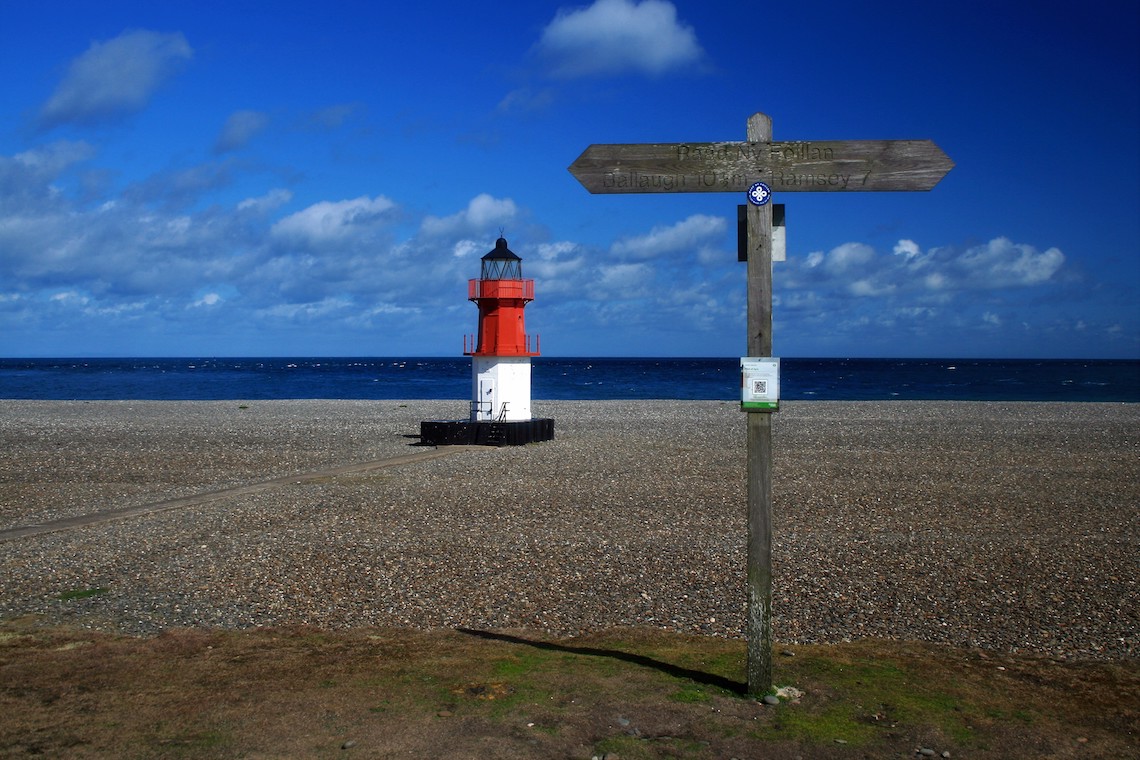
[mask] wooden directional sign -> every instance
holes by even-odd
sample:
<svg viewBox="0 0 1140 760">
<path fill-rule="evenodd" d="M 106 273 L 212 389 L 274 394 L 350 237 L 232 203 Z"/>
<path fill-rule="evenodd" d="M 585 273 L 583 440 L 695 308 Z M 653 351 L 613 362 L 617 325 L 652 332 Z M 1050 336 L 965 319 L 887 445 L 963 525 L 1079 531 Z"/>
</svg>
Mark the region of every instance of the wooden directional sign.
<svg viewBox="0 0 1140 760">
<path fill-rule="evenodd" d="M 770 357 L 772 349 L 772 268 L 776 204 L 771 202 L 774 193 L 793 191 L 923 191 L 932 189 L 955 164 L 930 140 L 773 142 L 771 118 L 759 112 L 748 119 L 746 142 L 655 144 L 597 144 L 589 146 L 568 169 L 592 193 L 650 193 L 747 192 L 741 260 L 747 261 L 747 357 Z M 772 572 L 772 444 L 771 413 L 749 409 L 747 430 L 748 530 L 747 692 L 759 698 L 772 686 L 771 642 Z"/>
<path fill-rule="evenodd" d="M 931 140 L 857 140 L 849 141 L 676 143 L 672 144 L 591 144 L 568 169 L 591 194 L 637 193 L 744 192 L 757 180 L 766 183 L 774 192 L 801 191 L 847 192 L 860 191 L 923 191 L 932 189 L 954 165 L 947 155 Z"/>
</svg>

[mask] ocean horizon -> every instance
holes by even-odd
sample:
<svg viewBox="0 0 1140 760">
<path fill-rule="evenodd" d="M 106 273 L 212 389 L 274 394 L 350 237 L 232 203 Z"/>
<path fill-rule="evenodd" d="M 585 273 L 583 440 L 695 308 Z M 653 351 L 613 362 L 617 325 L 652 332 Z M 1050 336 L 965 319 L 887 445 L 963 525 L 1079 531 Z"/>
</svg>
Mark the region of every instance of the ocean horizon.
<svg viewBox="0 0 1140 760">
<path fill-rule="evenodd" d="M 60 400 L 461 399 L 470 398 L 471 362 L 469 357 L 136 357 L 128 358 L 0 358 L 0 399 Z M 940 400 L 1074 402 L 1140 402 L 1140 360 L 901 358 L 781 358 L 781 400 Z M 537 400 L 681 399 L 738 401 L 740 382 L 739 358 L 537 357 L 532 360 L 532 399 Z"/>
</svg>

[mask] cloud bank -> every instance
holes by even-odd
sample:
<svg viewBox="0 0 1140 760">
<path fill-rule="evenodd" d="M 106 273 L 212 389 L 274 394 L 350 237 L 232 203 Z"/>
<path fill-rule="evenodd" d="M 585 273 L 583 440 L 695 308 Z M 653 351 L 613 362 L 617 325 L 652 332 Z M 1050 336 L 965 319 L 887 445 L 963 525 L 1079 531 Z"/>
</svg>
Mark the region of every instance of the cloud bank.
<svg viewBox="0 0 1140 760">
<path fill-rule="evenodd" d="M 465 281 L 478 275 L 478 258 L 491 249 L 503 226 L 520 232 L 509 237 L 540 297 L 534 320 L 548 349 L 563 354 L 630 353 L 620 345 L 591 344 L 608 334 L 637 335 L 639 353 L 731 355 L 744 326 L 744 268 L 736 262 L 734 219 L 699 213 L 616 239 L 601 247 L 570 239 L 547 239 L 546 227 L 514 199 L 479 192 L 443 216 L 420 214 L 385 194 L 296 204 L 292 191 L 275 187 L 225 205 L 201 202 L 217 193 L 218 183 L 185 179 L 218 173 L 213 163 L 152 177 L 95 200 L 73 189 L 98 152 L 87 142 L 60 140 L 0 160 L 0 331 L 9 335 L 58 331 L 210 336 L 206 342 L 241 333 L 255 345 L 259 335 L 276 334 L 280 352 L 292 335 L 337 335 L 342 344 L 369 354 L 436 353 L 471 327 Z M 796 354 L 859 355 L 869 335 L 896 335 L 900 355 L 936 355 L 945 336 L 971 337 L 964 345 L 1003 345 L 1014 331 L 1039 344 L 1053 334 L 1127 343 L 1130 327 L 1096 320 L 1095 310 L 1081 304 L 1088 290 L 1061 250 L 997 237 L 979 245 L 926 247 L 904 238 L 885 251 L 858 240 L 789 257 L 775 268 L 776 335 L 795 336 Z M 163 337 L 163 353 L 196 353 Z M 1077 317 L 1057 317 L 1059 305 L 1068 303 Z M 169 195 L 184 195 L 182 204 L 167 203 Z"/>
<path fill-rule="evenodd" d="M 0 279 L 0 311 L 7 331 L 50 320 L 62 324 L 139 322 L 159 331 L 192 318 L 245 324 L 251 328 L 323 322 L 329 331 L 372 329 L 439 330 L 437 315 L 464 309 L 464 280 L 477 275 L 477 257 L 490 249 L 501 225 L 517 222 L 528 213 L 513 200 L 480 192 L 449 216 L 412 218 L 397 200 L 382 195 L 321 201 L 291 210 L 292 193 L 278 187 L 226 207 L 200 206 L 191 213 L 144 201 L 130 187 L 96 205 L 84 204 L 53 189 L 68 172 L 80 171 L 95 153 L 86 143 L 59 141 L 0 160 Z M 857 241 L 790 257 L 776 269 L 778 319 L 817 331 L 825 324 L 830 335 L 853 335 L 870 321 L 906 331 L 972 320 L 978 330 L 1025 322 L 1032 310 L 1017 294 L 1045 295 L 1063 289 L 1064 253 L 998 237 L 980 245 L 924 247 L 902 239 L 888 252 Z M 589 322 L 657 333 L 710 331 L 743 322 L 743 269 L 735 264 L 733 225 L 724 217 L 699 214 L 613 241 L 605 252 L 571 240 L 549 242 L 511 241 L 543 298 L 542 310 L 548 323 L 564 323 L 568 332 Z M 460 315 L 453 330 L 466 329 Z M 415 232 L 399 233 L 410 221 Z"/>
</svg>

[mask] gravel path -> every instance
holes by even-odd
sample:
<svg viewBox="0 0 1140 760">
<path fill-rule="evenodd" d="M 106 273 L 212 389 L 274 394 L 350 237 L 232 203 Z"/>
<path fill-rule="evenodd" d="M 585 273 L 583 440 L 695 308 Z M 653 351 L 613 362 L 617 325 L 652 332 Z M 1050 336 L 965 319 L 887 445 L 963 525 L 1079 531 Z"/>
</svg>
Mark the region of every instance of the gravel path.
<svg viewBox="0 0 1140 760">
<path fill-rule="evenodd" d="M 285 478 L 271 487 L 238 490 L 222 498 L 116 521 L 0 542 L 0 618 L 37 614 L 46 621 L 140 634 L 177 626 L 239 627 L 299 623 L 328 627 L 369 626 L 527 628 L 562 635 L 615 626 L 651 626 L 712 635 L 741 636 L 744 622 L 745 492 L 744 416 L 733 403 L 690 401 L 537 402 L 534 413 L 556 419 L 556 440 L 519 448 L 467 448 L 436 459 L 293 480 L 289 476 L 413 454 L 420 420 L 462 416 L 463 401 L 83 402 L 0 401 L 0 530 Z M 1140 472 L 1140 405 L 931 402 L 789 402 L 774 419 L 774 631 L 778 642 L 828 642 L 868 636 L 931 641 L 1065 657 L 1137 657 Z"/>
</svg>

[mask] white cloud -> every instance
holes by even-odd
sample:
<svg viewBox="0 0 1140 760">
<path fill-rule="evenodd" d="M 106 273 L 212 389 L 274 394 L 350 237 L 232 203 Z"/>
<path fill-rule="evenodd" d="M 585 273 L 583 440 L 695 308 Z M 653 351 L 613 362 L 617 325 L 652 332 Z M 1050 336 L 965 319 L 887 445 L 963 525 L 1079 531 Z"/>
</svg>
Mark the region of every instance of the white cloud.
<svg viewBox="0 0 1140 760">
<path fill-rule="evenodd" d="M 237 150 L 243 147 L 268 126 L 270 118 L 262 112 L 249 110 L 239 110 L 229 116 L 215 143 L 214 153 L 222 153 Z"/>
<path fill-rule="evenodd" d="M 724 302 L 717 297 L 718 289 L 703 282 L 684 287 L 676 287 L 660 291 L 656 298 L 657 304 L 669 317 L 669 321 L 675 324 L 702 329 L 714 329 L 723 322 L 728 311 Z"/>
<path fill-rule="evenodd" d="M 949 286 L 949 282 L 946 276 L 941 273 L 935 272 L 925 276 L 922 281 L 927 289 L 936 291 L 945 289 Z"/>
<path fill-rule="evenodd" d="M 696 253 L 711 241 L 723 236 L 727 226 L 725 218 L 703 215 L 694 215 L 673 225 L 666 227 L 654 227 L 648 234 L 620 240 L 611 245 L 611 252 L 618 256 L 639 259 L 655 258 L 675 253 Z"/>
<path fill-rule="evenodd" d="M 512 91 L 502 98 L 496 109 L 501 113 L 526 113 L 543 111 L 553 103 L 554 99 L 553 92 L 549 89 L 535 89 L 528 87 L 524 87 Z"/>
<path fill-rule="evenodd" d="M 339 244 L 368 235 L 374 229 L 388 220 L 396 206 L 391 200 L 383 196 L 372 198 L 364 196 L 349 200 L 318 202 L 275 223 L 270 231 L 274 237 L 288 242 L 319 247 L 329 244 Z"/>
<path fill-rule="evenodd" d="M 651 267 L 642 263 L 625 263 L 621 264 L 602 266 L 599 271 L 599 288 L 608 296 L 635 296 L 643 293 L 648 283 L 652 281 L 653 271 Z"/>
<path fill-rule="evenodd" d="M 166 34 L 144 30 L 126 31 L 112 40 L 92 43 L 88 50 L 72 61 L 63 79 L 40 112 L 40 125 L 46 129 L 67 123 L 90 124 L 109 120 L 144 108 L 157 89 L 191 57 L 193 51 L 181 33 Z"/>
<path fill-rule="evenodd" d="M 24 151 L 13 156 L 0 156 L 0 261 L 12 253 L 3 243 L 3 238 L 13 233 L 15 227 L 28 228 L 36 224 L 35 217 L 62 209 L 66 203 L 61 191 L 54 183 L 75 166 L 94 157 L 95 149 L 86 142 L 61 140 Z"/>
<path fill-rule="evenodd" d="M 268 213 L 286 204 L 292 199 L 293 195 L 291 191 L 281 188 L 276 188 L 259 197 L 245 199 L 238 203 L 237 208 L 242 211 L 250 211 L 261 214 Z"/>
<path fill-rule="evenodd" d="M 902 239 L 896 244 L 893 250 L 894 255 L 902 255 L 908 260 L 913 258 L 920 253 L 920 248 L 914 241 L 907 239 Z"/>
<path fill-rule="evenodd" d="M 50 297 L 50 301 L 55 302 L 81 304 L 88 304 L 89 298 L 75 291 L 66 291 L 54 294 Z"/>
<path fill-rule="evenodd" d="M 291 321 L 308 321 L 342 312 L 353 307 L 353 302 L 348 297 L 328 297 L 317 301 L 302 303 L 285 303 L 273 305 L 267 308 L 260 310 L 259 314 L 276 319 Z"/>
<path fill-rule="evenodd" d="M 487 194 L 479 194 L 469 204 L 466 214 L 468 222 L 474 226 L 480 228 L 489 224 L 500 223 L 513 219 L 519 210 L 512 199 L 496 199 Z"/>
<path fill-rule="evenodd" d="M 860 243 L 845 243 L 831 250 L 827 255 L 824 263 L 826 268 L 832 273 L 841 275 L 854 271 L 865 271 L 875 258 L 874 249 L 867 245 Z"/>
<path fill-rule="evenodd" d="M 125 190 L 123 195 L 130 200 L 142 204 L 161 204 L 170 208 L 187 207 L 197 202 L 202 196 L 229 186 L 233 181 L 234 162 L 224 160 L 195 165 L 179 169 L 162 171 L 131 185 Z"/>
<path fill-rule="evenodd" d="M 555 76 L 568 78 L 619 74 L 629 72 L 657 75 L 698 63 L 704 55 L 692 27 L 679 22 L 674 4 L 663 0 L 596 0 L 590 7 L 559 11 L 543 32 L 537 48 Z"/>
<path fill-rule="evenodd" d="M 561 241 L 553 243 L 545 243 L 539 244 L 536 248 L 536 253 L 539 260 L 545 262 L 551 262 L 561 260 L 570 255 L 578 253 L 580 251 L 578 244 L 570 241 Z"/>
<path fill-rule="evenodd" d="M 455 258 L 468 258 L 474 256 L 480 256 L 485 253 L 477 242 L 469 239 L 458 240 L 453 247 L 452 254 Z"/>
<path fill-rule="evenodd" d="M 467 208 L 455 214 L 443 218 L 431 216 L 426 216 L 421 224 L 421 232 L 430 237 L 480 232 L 496 225 L 504 225 L 515 219 L 519 211 L 514 201 L 510 199 L 497 199 L 485 192 L 473 198 L 468 204 Z"/>
<path fill-rule="evenodd" d="M 896 336 L 888 339 L 902 351 L 921 350 L 940 331 L 950 331 L 956 340 L 968 342 L 967 334 L 994 351 L 995 341 L 1012 340 L 1011 332 L 1024 323 L 1026 332 L 1041 336 L 1044 329 L 1040 315 L 1066 302 L 1083 311 L 1096 311 L 1095 307 L 1076 305 L 1087 300 L 1087 294 L 1069 287 L 1075 274 L 1065 273 L 1066 256 L 1057 248 L 1042 249 L 1001 236 L 984 243 L 970 246 L 946 246 L 924 249 L 911 239 L 901 239 L 885 254 L 864 243 L 851 242 L 805 255 L 790 255 L 786 263 L 777 265 L 774 282 L 775 316 L 787 327 L 813 337 L 817 350 L 828 352 L 849 350 L 872 334 Z M 1081 331 L 1070 322 L 1062 330 L 1071 337 Z"/>
<path fill-rule="evenodd" d="M 1039 253 L 1033 246 L 1012 243 L 1007 237 L 992 239 L 988 244 L 969 249 L 962 254 L 959 260 L 965 279 L 974 284 L 991 288 L 1033 286 L 1049 280 L 1063 265 L 1065 258 L 1060 249 L 1052 248 Z"/>
<path fill-rule="evenodd" d="M 851 283 L 848 289 L 853 295 L 863 297 L 879 297 L 895 291 L 897 287 L 892 284 L 879 284 L 868 278 L 869 279 L 860 279 Z"/>
<path fill-rule="evenodd" d="M 53 177 L 75 164 L 89 160 L 94 157 L 96 151 L 89 143 L 82 141 L 59 140 L 15 155 L 14 159 L 20 164 L 39 175 Z"/>
<path fill-rule="evenodd" d="M 882 296 L 890 293 L 980 291 L 1038 286 L 1049 282 L 1064 264 L 1065 256 L 1057 247 L 1041 251 L 1028 244 L 1016 244 L 1003 236 L 984 244 L 963 249 L 944 247 L 924 251 L 912 240 L 901 240 L 893 247 L 893 256 L 879 256 L 871 246 L 855 242 L 845 243 L 825 252 L 814 252 L 801 259 L 794 259 L 788 276 L 794 286 L 809 282 L 815 287 L 831 285 L 835 291 L 860 296 Z"/>
<path fill-rule="evenodd" d="M 897 309 L 896 312 L 897 315 L 911 320 L 916 320 L 920 318 L 925 319 L 934 319 L 938 314 L 937 310 L 927 306 L 911 306 Z"/>
<path fill-rule="evenodd" d="M 576 293 L 582 290 L 582 276 L 585 272 L 587 260 L 585 254 L 577 244 L 567 241 L 552 243 L 544 243 L 537 246 L 533 255 L 527 258 L 524 264 L 524 275 L 534 277 L 536 281 L 536 292 L 547 294 Z"/>
</svg>

